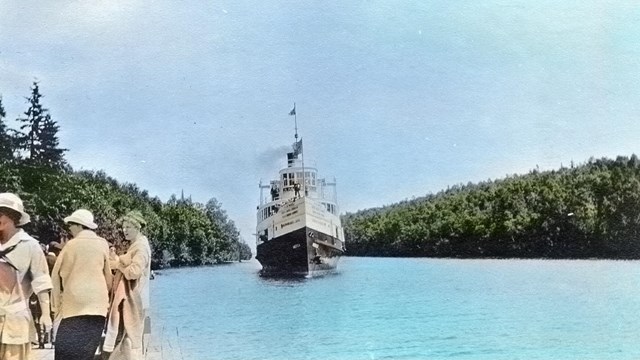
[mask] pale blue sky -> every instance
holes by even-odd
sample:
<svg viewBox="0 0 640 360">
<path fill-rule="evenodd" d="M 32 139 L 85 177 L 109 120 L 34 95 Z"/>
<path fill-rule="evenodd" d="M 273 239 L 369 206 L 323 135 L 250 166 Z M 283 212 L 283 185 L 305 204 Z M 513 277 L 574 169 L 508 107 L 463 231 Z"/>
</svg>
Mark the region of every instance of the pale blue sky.
<svg viewBox="0 0 640 360">
<path fill-rule="evenodd" d="M 316 164 L 322 174 L 337 178 L 339 198 L 342 212 L 384 205 L 441 190 L 449 185 L 493 179 L 539 167 L 546 170 L 595 157 L 637 154 L 640 135 L 640 4 L 636 1 L 364 1 L 68 1 L 0 0 L 0 92 L 10 120 L 24 111 L 32 80 L 40 80 L 44 104 L 61 127 L 61 145 L 70 149 L 66 157 L 76 169 L 102 169 L 122 182 L 133 182 L 164 200 L 182 190 L 201 203 L 215 196 L 237 224 L 246 242 L 254 246 L 255 208 L 258 201 L 258 181 L 273 178 L 286 156 L 276 151 L 293 142 L 293 118 L 287 115 L 296 101 L 299 131 L 304 140 L 306 164 Z"/>
</svg>

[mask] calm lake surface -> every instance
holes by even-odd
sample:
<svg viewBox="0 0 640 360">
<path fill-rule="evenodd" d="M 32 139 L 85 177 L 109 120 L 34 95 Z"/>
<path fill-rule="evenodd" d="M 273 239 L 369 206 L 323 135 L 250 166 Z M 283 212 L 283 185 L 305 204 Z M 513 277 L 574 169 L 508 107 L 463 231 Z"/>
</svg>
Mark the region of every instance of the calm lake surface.
<svg viewBox="0 0 640 360">
<path fill-rule="evenodd" d="M 165 347 L 178 351 L 181 359 L 492 359 L 640 359 L 640 262 L 630 261 L 467 260 L 439 259 L 346 258 L 341 259 L 336 274 L 315 279 L 271 279 L 258 277 L 259 264 L 254 261 L 211 267 L 165 270 L 152 281 L 152 310 L 154 337 L 162 339 Z"/>
</svg>

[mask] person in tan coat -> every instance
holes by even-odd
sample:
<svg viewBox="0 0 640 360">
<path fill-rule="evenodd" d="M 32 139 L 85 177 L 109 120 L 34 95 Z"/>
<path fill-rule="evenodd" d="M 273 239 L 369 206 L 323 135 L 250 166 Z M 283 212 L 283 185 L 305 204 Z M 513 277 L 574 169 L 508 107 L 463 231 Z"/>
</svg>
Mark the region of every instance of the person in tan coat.
<svg viewBox="0 0 640 360">
<path fill-rule="evenodd" d="M 149 309 L 149 286 L 151 253 L 149 241 L 143 234 L 142 230 L 146 223 L 139 211 L 131 211 L 123 219 L 123 231 L 125 238 L 131 243 L 125 254 L 118 256 L 112 253 L 111 258 L 112 268 L 116 270 L 114 281 L 114 294 L 109 316 L 107 331 L 103 347 L 103 351 L 108 354 L 110 360 L 135 360 L 144 358 L 143 341 L 144 321 Z"/>
<path fill-rule="evenodd" d="M 88 210 L 80 209 L 64 219 L 73 238 L 64 247 L 56 261 L 52 273 L 53 286 L 52 299 L 52 310 L 61 321 L 56 332 L 55 343 L 55 360 L 92 360 L 100 343 L 102 334 L 109 306 L 109 293 L 112 280 L 112 276 L 109 260 L 109 249 L 107 241 L 99 236 L 93 231 L 97 228 L 92 215 Z"/>
</svg>

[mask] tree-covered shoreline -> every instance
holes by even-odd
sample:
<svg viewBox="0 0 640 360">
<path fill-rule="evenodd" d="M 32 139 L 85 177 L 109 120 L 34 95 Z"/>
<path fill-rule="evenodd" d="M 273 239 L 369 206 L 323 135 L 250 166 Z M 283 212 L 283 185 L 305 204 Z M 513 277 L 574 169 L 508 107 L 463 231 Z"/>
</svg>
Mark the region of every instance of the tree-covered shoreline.
<svg viewBox="0 0 640 360">
<path fill-rule="evenodd" d="M 383 207 L 344 214 L 342 218 L 345 229 L 347 255 L 359 256 L 490 258 L 538 258 L 571 259 L 597 258 L 608 259 L 640 259 L 640 162 L 635 154 L 630 157 L 620 156 L 615 159 L 591 159 L 584 164 L 552 171 L 531 170 L 528 174 L 509 176 L 503 179 L 475 184 L 458 185 L 441 192 Z"/>
<path fill-rule="evenodd" d="M 140 210 L 148 224 L 146 232 L 152 244 L 152 267 L 213 264 L 229 261 L 251 259 L 250 246 L 241 241 L 239 232 L 218 201 L 214 197 L 204 204 L 180 197 L 173 196 L 165 202 L 130 183 L 120 183 L 101 171 L 74 171 L 63 156 L 67 149 L 60 148 L 58 137 L 59 126 L 52 118 L 48 110 L 42 106 L 39 85 L 34 81 L 28 101 L 28 109 L 17 120 L 21 125 L 19 129 L 11 129 L 5 121 L 7 115 L 0 97 L 0 192 L 13 192 L 21 196 L 33 220 L 24 228 L 45 244 L 65 236 L 62 219 L 79 208 L 85 208 L 93 212 L 99 227 L 96 232 L 109 241 L 118 244 L 122 241 L 120 218 L 131 209 Z"/>
</svg>

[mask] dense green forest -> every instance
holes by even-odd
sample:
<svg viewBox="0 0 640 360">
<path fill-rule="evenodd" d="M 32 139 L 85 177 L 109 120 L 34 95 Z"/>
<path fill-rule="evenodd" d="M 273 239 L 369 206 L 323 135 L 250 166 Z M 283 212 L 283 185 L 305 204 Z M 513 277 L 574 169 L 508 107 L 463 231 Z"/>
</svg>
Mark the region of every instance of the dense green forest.
<svg viewBox="0 0 640 360">
<path fill-rule="evenodd" d="M 343 216 L 348 254 L 362 256 L 451 257 L 475 258 L 492 257 L 543 258 L 585 258 L 640 259 L 640 162 L 636 155 L 629 157 L 620 156 L 616 159 L 591 159 L 586 163 L 578 166 L 562 167 L 558 170 L 541 172 L 534 170 L 525 175 L 508 176 L 504 179 L 473 184 L 455 186 L 441 192 L 379 208 L 350 213 Z"/>
<path fill-rule="evenodd" d="M 78 208 L 86 208 L 93 212 L 99 227 L 96 233 L 119 245 L 122 239 L 119 218 L 132 209 L 140 210 L 149 224 L 145 230 L 151 242 L 154 268 L 169 265 L 202 265 L 251 258 L 250 246 L 240 240 L 239 232 L 218 201 L 214 198 L 203 204 L 188 199 L 172 197 L 166 202 L 150 195 L 133 184 L 119 182 L 100 171 L 74 171 L 64 158 L 67 149 L 60 147 L 58 137 L 59 126 L 42 103 L 42 96 L 38 83 L 34 82 L 27 100 L 26 110 L 17 120 L 19 129 L 11 129 L 6 122 L 6 113 L 0 97 L 0 192 L 15 192 L 24 200 L 26 209 L 32 215 L 32 221 L 24 229 L 45 244 L 65 236 L 62 219 Z"/>
</svg>

